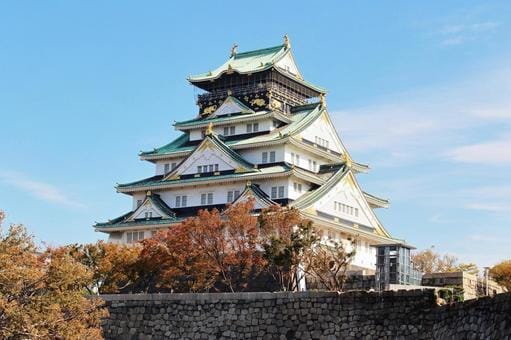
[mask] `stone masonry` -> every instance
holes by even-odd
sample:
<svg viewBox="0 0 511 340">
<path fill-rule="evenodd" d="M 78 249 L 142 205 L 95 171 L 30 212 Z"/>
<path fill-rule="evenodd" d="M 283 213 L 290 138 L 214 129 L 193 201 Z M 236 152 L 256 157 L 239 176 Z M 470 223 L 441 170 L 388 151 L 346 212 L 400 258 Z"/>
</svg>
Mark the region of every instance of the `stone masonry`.
<svg viewBox="0 0 511 340">
<path fill-rule="evenodd" d="M 111 316 L 103 324 L 104 336 L 108 339 L 393 339 L 511 339 L 511 293 L 502 294 L 492 298 L 483 298 L 448 306 L 437 307 L 434 290 L 417 290 L 379 293 L 353 292 L 338 294 L 334 292 L 266 293 L 173 294 L 121 295 L 103 295 Z"/>
</svg>

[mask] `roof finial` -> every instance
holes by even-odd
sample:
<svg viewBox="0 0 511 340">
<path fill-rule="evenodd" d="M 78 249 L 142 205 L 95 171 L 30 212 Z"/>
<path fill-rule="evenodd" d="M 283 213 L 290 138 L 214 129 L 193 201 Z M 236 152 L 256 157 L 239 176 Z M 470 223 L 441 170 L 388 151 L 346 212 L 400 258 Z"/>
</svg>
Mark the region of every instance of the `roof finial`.
<svg viewBox="0 0 511 340">
<path fill-rule="evenodd" d="M 347 167 L 350 168 L 352 167 L 352 160 L 348 153 L 346 151 L 343 155 L 343 159 Z"/>
<path fill-rule="evenodd" d="M 321 93 L 319 96 L 321 106 L 324 108 L 326 107 L 326 98 L 325 94 Z"/>
<path fill-rule="evenodd" d="M 211 122 L 209 122 L 207 129 L 205 133 L 207 136 L 208 134 L 208 136 L 213 134 L 213 123 Z"/>
<path fill-rule="evenodd" d="M 287 49 L 289 49 L 291 46 L 289 38 L 287 33 L 286 33 L 283 38 L 284 38 L 284 47 Z"/>
<path fill-rule="evenodd" d="M 152 194 L 152 193 L 150 190 L 146 192 L 146 196 L 151 196 Z"/>
<path fill-rule="evenodd" d="M 252 185 L 251 181 L 247 181 L 246 183 L 246 187 L 250 187 Z"/>
<path fill-rule="evenodd" d="M 237 51 L 238 45 L 235 43 L 234 43 L 231 49 L 231 53 L 230 57 L 235 57 L 237 53 Z"/>
</svg>

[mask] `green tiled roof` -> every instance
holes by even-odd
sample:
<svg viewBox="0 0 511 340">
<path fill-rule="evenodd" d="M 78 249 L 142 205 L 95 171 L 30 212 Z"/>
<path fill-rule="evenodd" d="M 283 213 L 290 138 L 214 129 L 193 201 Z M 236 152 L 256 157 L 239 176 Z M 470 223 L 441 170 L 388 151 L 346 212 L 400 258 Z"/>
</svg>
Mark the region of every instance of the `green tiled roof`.
<svg viewBox="0 0 511 340">
<path fill-rule="evenodd" d="M 176 215 L 160 197 L 158 194 L 147 194 L 146 199 L 142 205 L 144 205 L 146 200 L 148 200 L 170 218 L 161 218 L 139 219 L 131 219 L 136 212 L 139 208 L 136 209 L 107 222 L 97 223 L 94 226 L 97 228 L 110 227 L 125 226 L 129 226 L 150 225 L 159 224 L 176 223 L 177 221 Z"/>
<path fill-rule="evenodd" d="M 236 140 L 225 141 L 224 144 L 230 147 L 235 147 L 239 145 L 244 145 L 256 143 L 274 141 L 285 138 L 301 131 L 314 122 L 324 111 L 320 104 L 318 103 L 304 106 L 302 109 L 296 109 L 294 113 L 288 117 L 293 120 L 291 123 L 280 128 L 274 130 L 267 134 Z M 140 157 L 147 157 L 165 155 L 180 152 L 185 152 L 193 150 L 197 145 L 190 145 L 188 134 L 185 133 L 175 140 L 168 144 L 150 151 L 140 153 Z"/>
<path fill-rule="evenodd" d="M 270 199 L 268 195 L 257 185 L 253 183 L 247 185 L 245 189 L 232 204 L 236 204 L 245 194 L 250 193 L 256 198 L 260 199 L 261 201 L 265 203 L 269 206 L 273 205 L 277 203 Z"/>
<path fill-rule="evenodd" d="M 250 74 L 265 71 L 275 66 L 275 64 L 289 53 L 291 53 L 291 49 L 287 48 L 285 44 L 272 47 L 239 53 L 238 53 L 231 57 L 219 67 L 214 70 L 204 73 L 189 77 L 188 79 L 192 84 L 216 79 L 225 73 L 232 71 L 234 71 L 240 74 Z M 291 78 L 297 82 L 314 90 L 321 93 L 326 93 L 325 89 L 312 84 L 302 79 L 285 72 L 280 71 L 278 68 L 274 68 L 281 73 Z"/>
<path fill-rule="evenodd" d="M 184 128 L 192 127 L 205 126 L 211 122 L 213 125 L 217 125 L 219 123 L 229 122 L 238 119 L 242 117 L 245 118 L 250 114 L 250 118 L 263 118 L 267 116 L 271 116 L 273 113 L 269 111 L 260 111 L 256 113 L 242 113 L 234 114 L 227 116 L 221 116 L 219 117 L 215 116 L 211 116 L 207 118 L 197 118 L 180 122 L 176 122 L 174 125 L 177 129 Z"/>
<path fill-rule="evenodd" d="M 227 146 L 224 142 L 220 140 L 216 134 L 213 133 L 209 135 L 206 135 L 205 140 L 209 141 L 211 142 L 229 157 L 238 163 L 246 168 L 250 169 L 254 169 L 254 164 L 251 163 L 247 161 L 240 155 L 236 152 Z"/>
<path fill-rule="evenodd" d="M 116 221 L 126 215 L 126 214 L 114 220 L 108 222 L 98 223 L 95 224 L 94 227 L 99 229 L 108 228 L 127 227 L 131 227 L 151 225 L 162 225 L 173 224 L 181 222 L 185 218 L 180 218 L 166 219 L 160 218 L 144 219 L 129 221 Z M 127 214 L 131 214 L 131 212 Z"/>
<path fill-rule="evenodd" d="M 239 53 L 231 57 L 223 64 L 215 70 L 205 73 L 189 77 L 189 81 L 193 83 L 217 78 L 224 73 L 230 68 L 235 71 L 242 74 L 264 71 L 271 67 L 286 54 L 287 50 L 284 44 L 273 47 Z"/>
<path fill-rule="evenodd" d="M 331 190 L 336 184 L 340 182 L 349 171 L 349 168 L 346 166 L 342 166 L 344 167 L 339 168 L 336 173 L 329 178 L 326 182 L 315 190 L 308 192 L 300 197 L 295 201 L 291 205 L 297 208 L 300 209 L 306 208 L 318 200 Z"/>
<path fill-rule="evenodd" d="M 229 173 L 212 176 L 206 176 L 174 179 L 170 179 L 163 180 L 163 176 L 159 175 L 150 177 L 142 180 L 124 184 L 119 184 L 117 187 L 118 191 L 128 191 L 125 189 L 134 189 L 138 188 L 151 189 L 151 187 L 156 187 L 164 185 L 177 183 L 181 184 L 188 183 L 197 183 L 209 181 L 232 179 L 249 179 L 252 177 L 259 175 L 281 174 L 292 171 L 291 167 L 287 165 L 274 165 L 276 166 L 266 167 L 253 172 L 235 173 Z"/>
</svg>

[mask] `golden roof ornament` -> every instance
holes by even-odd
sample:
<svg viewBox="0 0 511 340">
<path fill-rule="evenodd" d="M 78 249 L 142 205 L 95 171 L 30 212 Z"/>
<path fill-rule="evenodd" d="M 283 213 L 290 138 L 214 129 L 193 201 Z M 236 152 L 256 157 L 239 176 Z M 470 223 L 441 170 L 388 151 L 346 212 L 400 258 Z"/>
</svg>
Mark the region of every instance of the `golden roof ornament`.
<svg viewBox="0 0 511 340">
<path fill-rule="evenodd" d="M 252 183 L 250 182 L 252 181 L 247 181 L 246 183 L 246 187 L 250 187 Z"/>
<path fill-rule="evenodd" d="M 152 194 L 150 190 L 146 192 L 146 196 L 151 196 Z"/>
<path fill-rule="evenodd" d="M 231 49 L 231 52 L 230 57 L 235 57 L 237 53 L 237 51 L 238 45 L 235 43 L 234 43 Z"/>
<path fill-rule="evenodd" d="M 208 134 L 208 136 L 213 134 L 213 123 L 211 122 L 209 122 L 207 129 L 205 133 L 207 136 Z"/>
<path fill-rule="evenodd" d="M 227 73 L 227 74 L 231 74 L 233 73 L 233 69 L 231 64 L 228 64 Z"/>
<path fill-rule="evenodd" d="M 347 152 L 346 151 L 343 155 L 343 159 L 345 163 L 348 168 L 352 168 L 352 160 L 350 156 L 349 156 Z"/>
<path fill-rule="evenodd" d="M 227 90 L 227 95 L 230 96 L 232 96 L 232 90 L 230 89 Z"/>
<path fill-rule="evenodd" d="M 288 49 L 291 47 L 290 40 L 287 33 L 286 33 L 283 38 L 284 38 L 284 46 L 287 50 Z"/>
<path fill-rule="evenodd" d="M 319 96 L 321 106 L 324 108 L 326 107 L 326 98 L 325 94 L 321 93 Z"/>
</svg>

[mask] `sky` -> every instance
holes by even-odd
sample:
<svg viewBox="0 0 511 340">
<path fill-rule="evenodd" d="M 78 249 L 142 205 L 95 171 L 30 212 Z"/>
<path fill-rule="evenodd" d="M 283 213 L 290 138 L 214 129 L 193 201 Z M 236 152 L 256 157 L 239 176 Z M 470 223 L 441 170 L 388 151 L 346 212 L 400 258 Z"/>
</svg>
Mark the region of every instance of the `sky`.
<svg viewBox="0 0 511 340">
<path fill-rule="evenodd" d="M 177 136 L 171 122 L 195 117 L 197 92 L 186 80 L 187 75 L 205 72 L 225 61 L 235 41 L 239 52 L 281 44 L 283 34 L 288 33 L 297 62 L 305 79 L 328 89 L 327 104 L 336 127 L 355 161 L 371 165 L 371 172 L 357 176 L 366 191 L 391 200 L 391 208 L 376 211 L 390 233 L 422 249 L 433 246 L 436 251 L 457 256 L 462 261 L 486 266 L 511 257 L 511 10 L 510 1 L 351 1 L 324 1 L 315 4 L 308 1 L 184 1 L 22 1 L 0 1 L 0 208 L 6 212 L 6 223 L 24 223 L 37 240 L 52 245 L 93 242 L 106 236 L 93 230 L 92 223 L 116 217 L 131 209 L 130 197 L 116 193 L 114 185 L 152 176 L 154 166 L 138 159 L 138 152 L 163 145 Z"/>
</svg>

